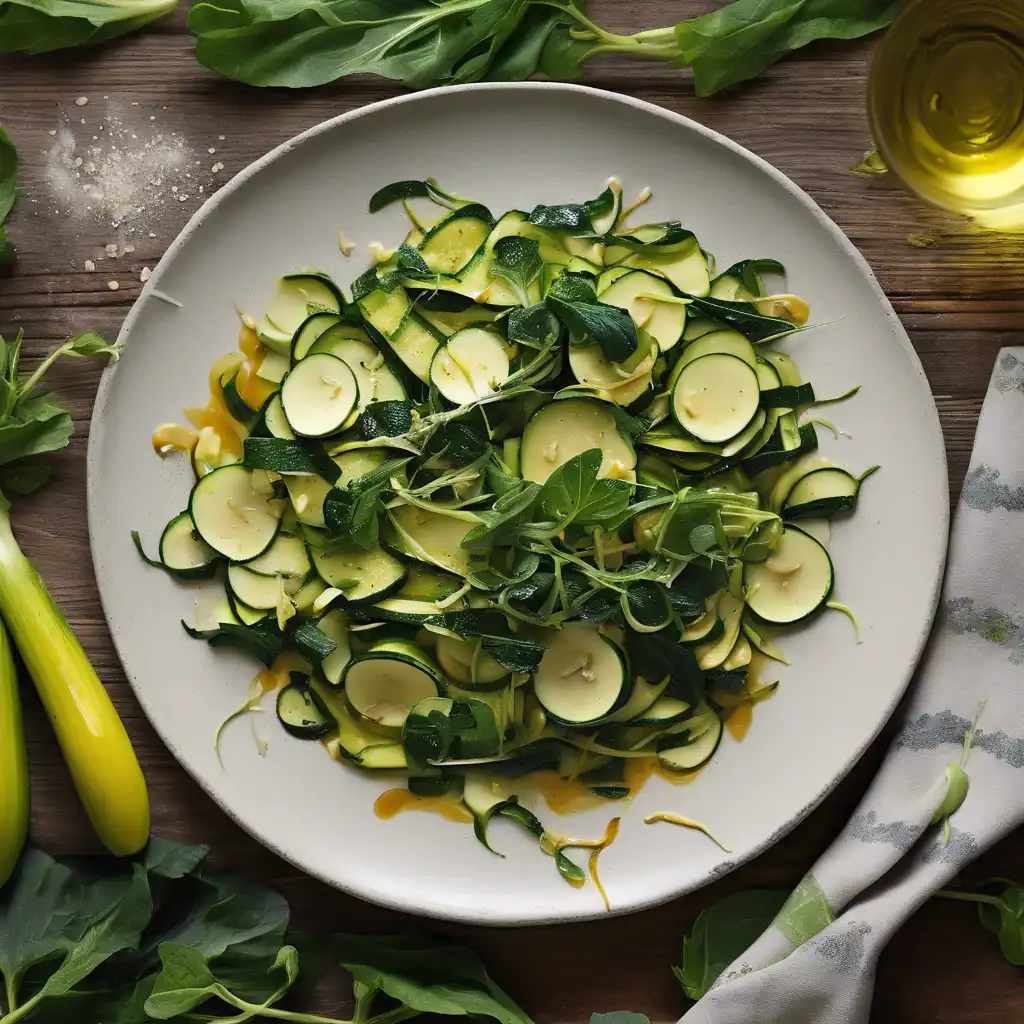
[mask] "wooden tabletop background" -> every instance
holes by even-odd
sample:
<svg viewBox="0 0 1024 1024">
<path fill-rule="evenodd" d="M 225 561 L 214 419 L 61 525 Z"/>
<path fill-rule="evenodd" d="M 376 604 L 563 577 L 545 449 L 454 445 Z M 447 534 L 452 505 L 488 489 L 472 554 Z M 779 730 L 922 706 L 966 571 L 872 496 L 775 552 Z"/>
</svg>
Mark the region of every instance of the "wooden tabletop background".
<svg viewBox="0 0 1024 1024">
<path fill-rule="evenodd" d="M 812 195 L 866 256 L 910 334 L 931 383 L 945 432 L 952 497 L 959 493 L 988 376 L 998 347 L 1019 342 L 1024 320 L 1024 240 L 990 235 L 922 206 L 887 177 L 860 178 L 847 173 L 870 143 L 864 110 L 866 76 L 873 45 L 869 42 L 816 47 L 720 99 L 695 99 L 687 73 L 618 59 L 592 61 L 584 83 L 632 95 L 698 119 L 772 162 Z M 195 151 L 225 164 L 222 181 L 288 137 L 333 115 L 397 93 L 388 81 L 362 77 L 306 92 L 257 90 L 231 83 L 197 65 L 182 10 L 140 34 L 103 48 L 38 58 L 4 58 L 0 70 L 0 118 L 20 148 L 25 196 L 9 225 L 21 253 L 14 277 L 0 281 L 0 333 L 24 329 L 30 362 L 68 334 L 91 326 L 113 339 L 138 290 L 141 268 L 154 265 L 197 206 L 199 196 L 171 207 L 129 255 L 99 263 L 113 237 L 109 223 L 73 220 L 50 197 L 43 169 L 53 130 L 63 114 L 97 116 L 106 103 L 137 104 L 139 113 L 184 136 Z M 101 367 L 70 361 L 53 375 L 78 427 L 69 450 L 55 458 L 55 481 L 16 510 L 16 531 L 90 655 L 127 725 L 149 781 L 155 833 L 212 846 L 215 865 L 257 877 L 286 894 L 302 927 L 313 932 L 393 928 L 413 923 L 315 882 L 262 848 L 222 813 L 168 753 L 141 712 L 122 673 L 100 609 L 86 537 L 85 464 L 88 420 Z M 436 931 L 459 938 L 479 950 L 500 982 L 541 1022 L 586 1021 L 592 1012 L 631 1008 L 658 1021 L 675 1020 L 688 1004 L 667 968 L 679 958 L 681 937 L 702 908 L 735 889 L 794 885 L 846 821 L 880 762 L 891 727 L 822 806 L 776 847 L 711 887 L 644 913 L 592 923 L 514 930 L 437 925 Z M 1024 1017 L 1024 976 L 1005 962 L 969 906 L 933 899 L 897 935 L 880 962 L 873 1022 L 982 1024 Z M 32 775 L 33 839 L 51 852 L 83 852 L 96 848 L 40 706 L 28 687 L 25 698 Z M 591 7 L 598 23 L 623 32 L 666 25 L 703 9 L 691 0 L 600 0 Z M 1019 831 L 971 865 L 966 881 L 1023 873 L 1024 831 Z M 321 1011 L 339 1010 L 336 1000 L 321 992 Z M 925 249 L 908 241 L 908 234 L 936 240 Z M 95 274 L 83 270 L 86 259 L 98 261 Z"/>
</svg>

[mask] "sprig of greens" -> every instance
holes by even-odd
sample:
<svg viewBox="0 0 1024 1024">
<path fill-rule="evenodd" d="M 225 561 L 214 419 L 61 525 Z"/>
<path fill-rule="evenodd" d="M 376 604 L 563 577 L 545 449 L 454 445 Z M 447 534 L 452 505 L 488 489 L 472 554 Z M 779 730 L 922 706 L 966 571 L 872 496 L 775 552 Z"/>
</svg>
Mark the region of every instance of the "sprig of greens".
<svg viewBox="0 0 1024 1024">
<path fill-rule="evenodd" d="M 60 49 L 101 43 L 132 32 L 173 10 L 178 0 L 0 0 L 0 52 L 38 54 Z"/>
<path fill-rule="evenodd" d="M 20 195 L 20 189 L 15 185 L 18 166 L 18 154 L 13 142 L 4 127 L 0 125 L 0 271 L 7 269 L 15 262 L 16 251 L 3 225 Z"/>
<path fill-rule="evenodd" d="M 703 97 L 759 74 L 785 56 L 819 39 L 854 39 L 887 26 L 900 8 L 903 0 L 737 0 L 715 11 L 671 26 L 624 36 L 606 31 L 587 17 L 585 0 L 384 0 L 373 5 L 375 16 L 369 16 L 364 0 L 330 0 L 300 4 L 284 0 L 221 0 L 197 3 L 189 13 L 188 28 L 197 41 L 197 58 L 205 65 L 229 77 L 257 86 L 310 87 L 358 73 L 380 74 L 413 89 L 486 80 L 521 81 L 540 73 L 553 80 L 575 80 L 590 57 L 610 52 L 692 68 L 695 92 Z"/>
</svg>

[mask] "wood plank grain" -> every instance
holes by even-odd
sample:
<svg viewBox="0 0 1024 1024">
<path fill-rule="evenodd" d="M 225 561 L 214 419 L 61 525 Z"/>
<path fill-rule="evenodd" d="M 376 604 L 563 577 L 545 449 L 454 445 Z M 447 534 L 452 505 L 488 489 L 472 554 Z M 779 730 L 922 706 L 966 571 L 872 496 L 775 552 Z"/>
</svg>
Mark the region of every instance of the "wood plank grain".
<svg viewBox="0 0 1024 1024">
<path fill-rule="evenodd" d="M 720 130 L 775 164 L 808 191 L 862 250 L 906 325 L 935 392 L 949 455 L 951 492 L 959 493 L 991 364 L 999 347 L 1016 341 L 1024 322 L 1020 240 L 986 235 L 961 220 L 922 207 L 887 178 L 861 178 L 846 173 L 869 145 L 864 92 L 871 41 L 842 46 L 822 45 L 769 71 L 756 84 L 709 101 L 693 98 L 686 72 L 606 57 L 592 63 L 583 81 L 660 104 Z M 61 114 L 92 120 L 111 103 L 185 137 L 204 163 L 224 162 L 223 181 L 275 145 L 327 117 L 398 93 L 391 83 L 362 76 L 315 91 L 253 90 L 223 80 L 195 63 L 181 11 L 136 37 L 99 50 L 32 59 L 6 59 L 0 67 L 0 117 L 22 150 L 25 197 L 10 224 L 22 256 L 15 276 L 0 283 L 0 332 L 24 328 L 29 363 L 69 333 L 91 326 L 112 337 L 139 290 L 141 268 L 154 265 L 200 200 L 167 204 L 137 239 L 131 256 L 105 260 L 104 246 L 117 238 L 109 223 L 70 218 L 49 193 L 45 157 Z M 58 369 L 53 380 L 72 411 L 78 431 L 68 450 L 55 457 L 56 479 L 46 491 L 18 505 L 17 532 L 88 651 L 125 720 L 144 765 L 153 801 L 154 831 L 183 840 L 210 843 L 215 866 L 247 873 L 281 889 L 293 904 L 299 924 L 316 935 L 336 930 L 384 929 L 412 922 L 314 882 L 260 847 L 220 811 L 169 754 L 137 706 L 119 666 L 99 606 L 85 535 L 85 442 L 99 366 L 78 364 Z M 791 886 L 847 820 L 884 753 L 891 726 L 848 777 L 795 832 L 751 864 L 706 889 L 642 914 L 596 923 L 518 930 L 436 926 L 473 944 L 494 968 L 494 973 L 541 1023 L 586 1020 L 591 1012 L 626 1007 L 666 1022 L 679 1016 L 686 1004 L 667 967 L 678 960 L 680 937 L 699 911 L 726 893 L 751 886 Z M 932 901 L 896 936 L 880 963 L 873 1019 L 878 1024 L 995 1024 L 1024 1015 L 1021 981 L 965 906 Z M 96 849 L 35 695 L 25 692 L 33 785 L 33 835 L 53 852 Z M 629 5 L 603 0 L 591 6 L 597 20 L 618 32 L 661 26 L 714 5 L 706 3 L 635 0 Z M 1024 834 L 1018 832 L 987 853 L 969 871 L 973 879 L 1016 872 L 1024 860 Z M 339 1013 L 343 1003 L 336 977 L 320 989 L 314 1009 Z M 927 249 L 909 243 L 911 233 L 936 239 Z M 94 274 L 83 269 L 87 258 L 97 262 Z M 82 94 L 91 100 L 86 108 L 73 105 Z"/>
</svg>

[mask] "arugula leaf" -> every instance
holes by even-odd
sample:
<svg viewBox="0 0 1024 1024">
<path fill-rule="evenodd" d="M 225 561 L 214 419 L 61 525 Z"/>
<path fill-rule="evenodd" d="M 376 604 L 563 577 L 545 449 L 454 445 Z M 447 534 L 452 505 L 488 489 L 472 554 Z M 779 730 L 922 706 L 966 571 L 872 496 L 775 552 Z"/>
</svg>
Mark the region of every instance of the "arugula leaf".
<svg viewBox="0 0 1024 1024">
<path fill-rule="evenodd" d="M 513 672 L 532 672 L 538 667 L 545 649 L 535 640 L 521 634 L 513 633 L 504 614 L 496 609 L 471 609 L 472 610 L 446 612 L 428 619 L 428 623 L 448 629 L 464 638 L 481 638 L 483 649 L 504 667 Z"/>
<path fill-rule="evenodd" d="M 16 186 L 16 178 L 18 166 L 18 155 L 12 140 L 4 128 L 0 125 L 0 269 L 6 269 L 15 261 L 16 251 L 3 226 L 4 222 L 14 206 L 20 194 L 20 190 Z M 0 13 L 0 32 L 3 25 L 2 13 Z"/>
<path fill-rule="evenodd" d="M 194 639 L 206 640 L 211 647 L 233 647 L 239 649 L 260 661 L 269 667 L 277 656 L 284 649 L 285 641 L 280 630 L 272 619 L 264 619 L 252 626 L 230 623 L 219 623 L 216 628 L 204 630 L 195 629 L 182 620 L 182 625 L 188 635 Z"/>
<path fill-rule="evenodd" d="M 360 936 L 341 935 L 335 938 L 334 946 L 341 964 L 357 982 L 372 992 L 380 992 L 418 1012 L 491 1018 L 503 1024 L 531 1024 L 529 1017 L 492 981 L 476 956 L 467 949 L 432 938 L 410 935 Z"/>
<path fill-rule="evenodd" d="M 679 63 L 693 67 L 695 93 L 699 96 L 708 96 L 728 86 L 758 75 L 786 55 L 819 39 L 854 39 L 886 27 L 903 5 L 902 0 L 736 0 L 725 7 L 676 25 L 675 32 Z"/>
<path fill-rule="evenodd" d="M 0 52 L 38 54 L 60 49 L 100 43 L 134 31 L 174 9 L 177 0 L 66 0 L 43 2 L 35 0 L 0 0 Z"/>
<path fill-rule="evenodd" d="M 754 890 L 730 894 L 699 914 L 690 932 L 683 940 L 683 967 L 673 967 L 673 972 L 689 998 L 697 1000 L 707 993 L 724 969 L 747 949 L 765 930 L 785 903 L 788 893 L 784 890 Z"/>
<path fill-rule="evenodd" d="M 522 307 L 530 307 L 528 290 L 543 269 L 543 262 L 540 256 L 540 244 L 538 240 L 516 235 L 510 235 L 498 239 L 494 244 L 490 273 L 492 277 L 503 279 L 512 287 L 520 301 Z"/>
<path fill-rule="evenodd" d="M 604 456 L 600 448 L 593 448 L 583 452 L 557 467 L 550 475 L 538 494 L 537 508 L 540 514 L 555 524 L 551 535 L 556 535 L 572 524 L 579 526 L 596 525 L 623 512 L 629 504 L 632 487 L 627 481 L 597 477 Z"/>
</svg>

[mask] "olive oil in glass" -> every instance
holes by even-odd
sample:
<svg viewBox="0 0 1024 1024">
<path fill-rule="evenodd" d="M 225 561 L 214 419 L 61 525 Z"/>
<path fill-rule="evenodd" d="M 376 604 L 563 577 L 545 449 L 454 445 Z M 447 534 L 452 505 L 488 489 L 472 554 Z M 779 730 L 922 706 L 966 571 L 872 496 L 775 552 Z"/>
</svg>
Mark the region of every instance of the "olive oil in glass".
<svg viewBox="0 0 1024 1024">
<path fill-rule="evenodd" d="M 912 190 L 935 205 L 972 217 L 988 228 L 1024 231 L 1024 0 L 911 0 L 880 44 L 873 63 L 869 88 L 869 111 L 876 145 L 887 166 Z"/>
</svg>

